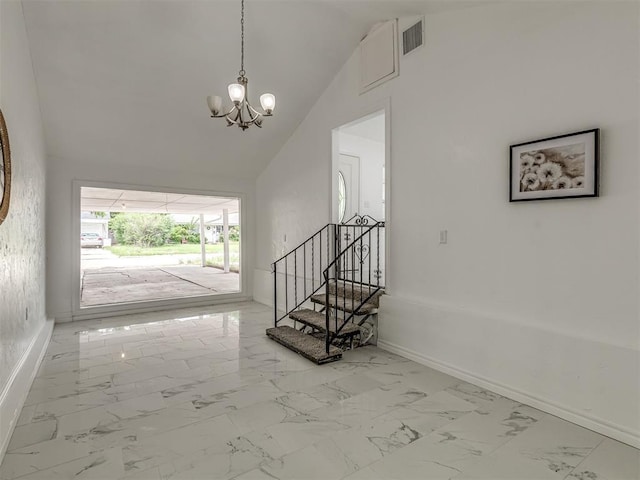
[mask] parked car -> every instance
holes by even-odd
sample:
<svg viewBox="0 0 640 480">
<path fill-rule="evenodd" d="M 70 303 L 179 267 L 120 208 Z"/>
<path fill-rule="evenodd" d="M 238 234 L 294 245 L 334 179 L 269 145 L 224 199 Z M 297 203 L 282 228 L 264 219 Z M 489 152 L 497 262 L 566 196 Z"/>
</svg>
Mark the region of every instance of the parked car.
<svg viewBox="0 0 640 480">
<path fill-rule="evenodd" d="M 81 233 L 81 248 L 87 247 L 91 247 L 102 248 L 103 246 L 103 239 L 96 233 Z"/>
</svg>

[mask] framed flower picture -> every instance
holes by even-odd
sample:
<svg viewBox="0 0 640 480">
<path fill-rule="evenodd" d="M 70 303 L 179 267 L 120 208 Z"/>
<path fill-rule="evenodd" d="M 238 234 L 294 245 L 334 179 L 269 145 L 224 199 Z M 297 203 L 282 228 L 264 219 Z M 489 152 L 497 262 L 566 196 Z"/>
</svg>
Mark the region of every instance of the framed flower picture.
<svg viewBox="0 0 640 480">
<path fill-rule="evenodd" d="M 582 197 L 598 197 L 599 142 L 599 129 L 584 131 L 537 140 L 510 146 L 510 202 L 519 201 L 556 199 Z"/>
</svg>

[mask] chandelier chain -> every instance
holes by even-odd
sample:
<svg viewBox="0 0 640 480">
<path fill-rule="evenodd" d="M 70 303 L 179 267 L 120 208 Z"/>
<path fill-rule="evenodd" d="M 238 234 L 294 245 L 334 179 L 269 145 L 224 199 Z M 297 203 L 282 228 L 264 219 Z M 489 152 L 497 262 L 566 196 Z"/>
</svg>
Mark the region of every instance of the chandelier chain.
<svg viewBox="0 0 640 480">
<path fill-rule="evenodd" d="M 241 0 L 241 66 L 240 73 L 239 71 L 240 76 L 244 77 L 245 73 L 244 66 L 244 0 Z"/>
</svg>

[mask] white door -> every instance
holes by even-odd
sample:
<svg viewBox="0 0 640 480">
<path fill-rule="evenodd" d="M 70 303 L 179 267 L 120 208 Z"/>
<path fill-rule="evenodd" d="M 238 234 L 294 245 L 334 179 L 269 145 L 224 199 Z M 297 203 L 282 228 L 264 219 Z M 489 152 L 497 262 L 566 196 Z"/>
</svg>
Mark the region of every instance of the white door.
<svg viewBox="0 0 640 480">
<path fill-rule="evenodd" d="M 338 221 L 340 223 L 350 219 L 360 211 L 360 158 L 356 156 L 344 154 L 341 153 L 339 157 L 338 178 L 338 212 L 339 216 Z"/>
</svg>

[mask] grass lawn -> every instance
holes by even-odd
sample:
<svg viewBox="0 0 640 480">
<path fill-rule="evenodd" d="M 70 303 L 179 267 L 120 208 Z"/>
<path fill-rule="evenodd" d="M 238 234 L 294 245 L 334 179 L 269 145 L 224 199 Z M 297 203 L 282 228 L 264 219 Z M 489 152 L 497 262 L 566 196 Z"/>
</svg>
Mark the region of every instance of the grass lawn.
<svg viewBox="0 0 640 480">
<path fill-rule="evenodd" d="M 114 245 L 110 247 L 105 247 L 105 249 L 110 251 L 117 256 L 140 256 L 163 255 L 186 254 L 201 254 L 201 244 L 170 244 L 157 247 L 141 247 L 126 245 Z M 223 254 L 224 245 L 221 242 L 216 244 L 206 244 L 206 253 L 216 253 Z M 239 251 L 239 242 L 229 242 L 230 256 L 238 255 Z"/>
</svg>

